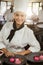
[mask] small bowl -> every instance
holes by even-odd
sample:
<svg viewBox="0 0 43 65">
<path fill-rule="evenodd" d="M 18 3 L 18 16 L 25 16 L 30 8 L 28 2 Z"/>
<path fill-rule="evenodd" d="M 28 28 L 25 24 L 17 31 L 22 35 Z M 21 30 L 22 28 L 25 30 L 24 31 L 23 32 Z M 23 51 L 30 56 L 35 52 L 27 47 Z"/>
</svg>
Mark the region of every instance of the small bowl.
<svg viewBox="0 0 43 65">
<path fill-rule="evenodd" d="M 0 52 L 0 58 L 4 53 L 1 49 Z"/>
<path fill-rule="evenodd" d="M 39 56 L 35 56 L 33 57 L 34 61 L 39 61 L 40 60 Z"/>
<path fill-rule="evenodd" d="M 10 62 L 14 63 L 15 59 L 16 58 L 10 58 Z"/>
<path fill-rule="evenodd" d="M 43 55 L 42 54 L 39 56 L 40 60 L 43 60 Z"/>
<path fill-rule="evenodd" d="M 18 58 L 15 59 L 15 64 L 21 64 L 22 61 Z"/>
</svg>

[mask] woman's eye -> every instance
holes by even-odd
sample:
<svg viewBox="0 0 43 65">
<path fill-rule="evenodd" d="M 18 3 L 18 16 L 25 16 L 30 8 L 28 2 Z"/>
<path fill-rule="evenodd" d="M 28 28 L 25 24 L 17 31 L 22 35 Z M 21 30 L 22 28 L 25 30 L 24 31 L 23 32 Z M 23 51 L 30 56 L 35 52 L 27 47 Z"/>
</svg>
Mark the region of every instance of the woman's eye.
<svg viewBox="0 0 43 65">
<path fill-rule="evenodd" d="M 24 15 L 21 15 L 21 17 L 24 17 Z"/>
<path fill-rule="evenodd" d="M 19 16 L 17 13 L 16 16 Z"/>
</svg>

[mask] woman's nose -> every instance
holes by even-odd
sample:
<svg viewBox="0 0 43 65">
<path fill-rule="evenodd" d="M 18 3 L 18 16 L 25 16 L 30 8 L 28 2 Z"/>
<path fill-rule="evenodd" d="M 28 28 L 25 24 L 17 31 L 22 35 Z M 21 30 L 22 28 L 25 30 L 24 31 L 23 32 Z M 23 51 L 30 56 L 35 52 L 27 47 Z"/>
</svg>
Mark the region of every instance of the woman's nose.
<svg viewBox="0 0 43 65">
<path fill-rule="evenodd" d="M 18 19 L 21 20 L 21 16 L 19 16 Z"/>
</svg>

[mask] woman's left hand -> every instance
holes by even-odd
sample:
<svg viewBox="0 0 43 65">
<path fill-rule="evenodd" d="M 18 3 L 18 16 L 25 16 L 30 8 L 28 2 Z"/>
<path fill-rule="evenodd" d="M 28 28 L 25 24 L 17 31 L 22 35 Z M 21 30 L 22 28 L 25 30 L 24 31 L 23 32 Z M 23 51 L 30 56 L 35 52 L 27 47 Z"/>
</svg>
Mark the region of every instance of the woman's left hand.
<svg viewBox="0 0 43 65">
<path fill-rule="evenodd" d="M 32 52 L 29 50 L 25 50 L 23 51 L 14 53 L 17 54 L 22 55 L 26 55 Z"/>
<path fill-rule="evenodd" d="M 21 55 L 25 55 L 24 52 L 17 52 L 13 54 L 17 55 L 15 54 Z"/>
</svg>

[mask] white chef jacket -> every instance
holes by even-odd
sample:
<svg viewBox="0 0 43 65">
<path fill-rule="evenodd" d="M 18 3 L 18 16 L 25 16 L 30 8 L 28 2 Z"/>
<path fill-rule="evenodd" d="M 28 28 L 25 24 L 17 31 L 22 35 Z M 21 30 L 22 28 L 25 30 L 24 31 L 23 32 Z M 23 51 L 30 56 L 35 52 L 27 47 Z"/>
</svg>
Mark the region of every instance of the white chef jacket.
<svg viewBox="0 0 43 65">
<path fill-rule="evenodd" d="M 38 15 L 39 17 L 39 22 L 43 22 L 43 10 L 40 10 Z"/>
<path fill-rule="evenodd" d="M 10 51 L 13 52 L 19 52 L 25 50 L 24 47 L 25 46 L 28 44 L 31 46 L 27 49 L 33 52 L 37 52 L 40 51 L 40 47 L 39 43 L 36 39 L 34 35 L 32 30 L 25 25 L 24 26 L 22 29 L 16 31 L 15 34 L 10 42 L 9 43 L 9 39 L 6 38 L 9 36 L 11 29 L 13 29 L 13 22 L 6 22 L 6 24 L 5 24 L 0 32 L 0 49 L 5 48 Z"/>
</svg>

